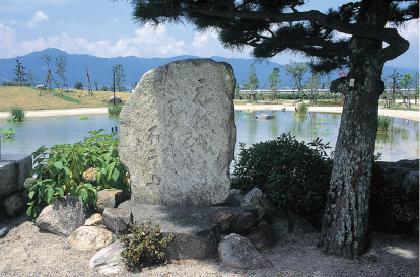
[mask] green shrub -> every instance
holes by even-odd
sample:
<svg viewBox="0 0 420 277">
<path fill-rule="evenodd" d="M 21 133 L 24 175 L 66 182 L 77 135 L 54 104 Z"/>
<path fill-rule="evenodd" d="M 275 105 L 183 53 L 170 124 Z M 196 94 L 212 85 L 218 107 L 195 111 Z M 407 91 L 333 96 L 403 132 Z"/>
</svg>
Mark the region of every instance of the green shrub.
<svg viewBox="0 0 420 277">
<path fill-rule="evenodd" d="M 87 120 L 88 118 L 88 116 L 86 115 L 81 115 L 80 118 L 80 120 Z"/>
<path fill-rule="evenodd" d="M 272 207 L 286 209 L 292 211 L 305 217 L 315 225 L 319 224 L 319 222 L 325 207 L 326 195 L 329 185 L 332 167 L 332 158 L 325 152 L 329 148 L 329 144 L 324 144 L 319 138 L 310 143 L 300 142 L 289 134 L 282 134 L 282 136 L 274 140 L 258 143 L 253 145 L 249 148 L 245 148 L 244 144 L 240 145 L 239 159 L 235 164 L 232 181 L 232 187 L 248 191 L 257 186 L 264 191 L 268 198 Z"/>
<path fill-rule="evenodd" d="M 168 260 L 167 249 L 166 250 L 168 243 L 172 240 L 172 236 L 167 236 L 163 235 L 158 227 L 154 227 L 149 223 L 143 223 L 140 225 L 131 225 L 127 234 L 122 236 L 121 239 L 122 243 L 127 247 L 121 254 L 126 264 L 130 270 L 139 270 L 145 267 L 161 264 Z"/>
<path fill-rule="evenodd" d="M 382 132 L 386 132 L 390 130 L 391 130 L 393 123 L 393 119 L 392 117 L 384 116 L 378 116 L 377 131 Z"/>
<path fill-rule="evenodd" d="M 109 115 L 114 116 L 119 116 L 122 110 L 123 106 L 121 105 L 109 105 L 108 107 L 108 111 Z"/>
<path fill-rule="evenodd" d="M 93 207 L 95 203 L 97 191 L 107 188 L 117 188 L 122 189 L 128 193 L 129 188 L 126 168 L 119 159 L 117 150 L 119 141 L 113 134 L 102 134 L 103 130 L 89 132 L 90 135 L 82 141 L 74 144 L 66 144 L 56 145 L 51 148 L 42 147 L 33 153 L 34 161 L 34 166 L 33 173 L 37 176 L 36 180 L 28 189 L 28 193 L 29 199 L 27 213 L 31 218 L 36 218 L 39 214 L 43 207 L 49 204 L 54 200 L 69 194 L 81 197 L 85 205 Z"/>
<path fill-rule="evenodd" d="M 9 117 L 8 117 L 7 121 L 13 123 L 21 122 L 23 121 L 25 116 L 25 112 L 19 107 L 12 107 L 9 113 Z"/>
<path fill-rule="evenodd" d="M 0 134 L 3 138 L 8 139 L 13 139 L 15 135 L 15 129 L 13 128 L 0 128 Z"/>
<path fill-rule="evenodd" d="M 304 103 L 297 103 L 295 110 L 295 113 L 298 115 L 306 115 L 308 111 L 308 106 Z"/>
</svg>

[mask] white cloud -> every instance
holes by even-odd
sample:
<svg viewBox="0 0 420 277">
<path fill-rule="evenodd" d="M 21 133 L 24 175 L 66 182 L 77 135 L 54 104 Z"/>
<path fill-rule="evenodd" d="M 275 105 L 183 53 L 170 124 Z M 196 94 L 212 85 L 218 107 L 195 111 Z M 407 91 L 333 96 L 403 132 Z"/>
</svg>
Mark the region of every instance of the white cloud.
<svg viewBox="0 0 420 277">
<path fill-rule="evenodd" d="M 26 24 L 26 26 L 31 28 L 35 27 L 38 23 L 45 22 L 49 20 L 48 15 L 47 15 L 41 10 L 37 10 L 32 17 Z"/>
</svg>

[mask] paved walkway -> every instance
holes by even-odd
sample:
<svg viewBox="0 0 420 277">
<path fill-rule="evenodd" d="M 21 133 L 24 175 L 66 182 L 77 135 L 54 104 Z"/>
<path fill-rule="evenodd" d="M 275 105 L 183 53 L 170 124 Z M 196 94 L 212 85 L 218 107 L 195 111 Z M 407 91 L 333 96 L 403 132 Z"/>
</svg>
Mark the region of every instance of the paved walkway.
<svg viewBox="0 0 420 277">
<path fill-rule="evenodd" d="M 79 108 L 77 109 L 68 109 L 46 110 L 28 111 L 25 113 L 26 117 L 46 117 L 55 116 L 78 115 L 87 115 L 104 114 L 108 113 L 107 108 Z M 399 118 L 411 120 L 419 122 L 420 120 L 420 112 L 416 111 L 393 110 L 385 109 L 379 109 L 379 115 L 384 115 Z M 259 110 L 276 111 L 285 109 L 287 111 L 294 111 L 294 106 L 272 105 L 237 105 L 234 110 Z M 309 112 L 334 113 L 342 113 L 342 107 L 309 107 Z M 0 118 L 8 118 L 8 112 L 0 112 Z"/>
</svg>

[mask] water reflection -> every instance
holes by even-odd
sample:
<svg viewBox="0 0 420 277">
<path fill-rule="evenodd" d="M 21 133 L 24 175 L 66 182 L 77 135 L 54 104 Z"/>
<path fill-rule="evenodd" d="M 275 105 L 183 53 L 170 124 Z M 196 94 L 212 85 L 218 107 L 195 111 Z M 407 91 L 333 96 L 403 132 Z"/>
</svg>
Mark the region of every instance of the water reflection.
<svg viewBox="0 0 420 277">
<path fill-rule="evenodd" d="M 249 145 L 275 138 L 281 134 L 289 132 L 299 140 L 310 141 L 318 137 L 322 138 L 324 142 L 330 142 L 331 147 L 335 147 L 340 119 L 340 114 L 310 113 L 303 117 L 297 117 L 291 112 L 273 112 L 275 119 L 255 119 L 258 114 L 268 112 L 258 111 L 253 112 L 235 111 L 235 121 L 237 129 L 237 143 L 235 151 L 237 155 L 239 142 Z M 112 126 L 118 125 L 118 120 L 106 115 L 89 116 L 88 120 L 80 120 L 79 116 L 36 118 L 29 118 L 22 123 L 14 126 L 16 130 L 16 136 L 15 140 L 2 141 L 2 148 L 3 156 L 24 155 L 33 151 L 42 145 L 51 146 L 58 143 L 73 143 L 86 136 L 88 131 L 102 128 L 110 132 Z M 378 134 L 376 142 L 377 151 L 382 153 L 381 159 L 386 160 L 413 159 L 419 156 L 419 126 L 417 122 L 395 118 L 392 130 L 388 133 Z M 0 127 L 11 127 L 4 119 L 0 123 Z"/>
</svg>

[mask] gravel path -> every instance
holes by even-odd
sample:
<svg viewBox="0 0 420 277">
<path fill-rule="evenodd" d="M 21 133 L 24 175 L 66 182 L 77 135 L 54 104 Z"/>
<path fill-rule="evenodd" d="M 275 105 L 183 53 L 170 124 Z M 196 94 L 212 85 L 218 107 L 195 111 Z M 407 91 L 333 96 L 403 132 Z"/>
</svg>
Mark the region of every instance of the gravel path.
<svg viewBox="0 0 420 277">
<path fill-rule="evenodd" d="M 128 273 L 124 276 L 166 276 L 170 277 L 221 276 L 244 277 L 261 276 L 350 276 L 377 277 L 418 276 L 418 240 L 411 238 L 405 238 L 393 235 L 374 234 L 371 251 L 356 260 L 349 260 L 325 255 L 315 247 L 318 234 L 310 234 L 302 237 L 291 238 L 287 241 L 279 244 L 273 249 L 264 251 L 265 257 L 272 263 L 272 267 L 262 270 L 247 271 L 230 269 L 220 265 L 216 260 L 197 261 L 193 260 L 174 261 L 166 265 L 145 270 L 136 274 Z M 0 240 L 0 276 L 14 277 L 27 276 L 99 276 L 88 269 L 88 262 L 94 253 L 73 251 L 66 246 L 64 237 L 57 236 L 52 234 L 40 232 L 36 226 L 22 218 L 17 220 L 0 223 L 10 228 L 8 235 Z"/>
</svg>

